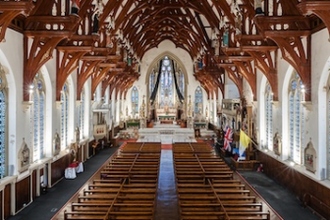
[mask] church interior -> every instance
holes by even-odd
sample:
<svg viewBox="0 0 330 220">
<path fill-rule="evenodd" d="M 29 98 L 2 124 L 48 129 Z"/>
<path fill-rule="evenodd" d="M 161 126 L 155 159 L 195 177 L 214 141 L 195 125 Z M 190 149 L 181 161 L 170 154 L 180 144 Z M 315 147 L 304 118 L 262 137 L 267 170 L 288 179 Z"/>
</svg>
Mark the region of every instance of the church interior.
<svg viewBox="0 0 330 220">
<path fill-rule="evenodd" d="M 70 184 L 87 174 L 92 167 L 97 166 L 83 184 L 65 204 L 54 211 L 52 219 L 229 219 L 284 219 L 244 179 L 244 175 L 262 175 L 273 180 L 293 195 L 303 206 L 320 219 L 330 219 L 330 0 L 160 0 L 0 0 L 0 219 L 13 219 L 35 204 L 37 200 L 65 184 Z"/>
</svg>

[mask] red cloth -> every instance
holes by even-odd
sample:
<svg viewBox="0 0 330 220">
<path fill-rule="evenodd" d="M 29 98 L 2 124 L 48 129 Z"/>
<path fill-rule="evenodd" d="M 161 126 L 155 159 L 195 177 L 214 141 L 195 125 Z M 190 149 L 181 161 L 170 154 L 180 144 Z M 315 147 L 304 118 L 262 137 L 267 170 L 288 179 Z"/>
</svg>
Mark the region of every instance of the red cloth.
<svg viewBox="0 0 330 220">
<path fill-rule="evenodd" d="M 70 166 L 67 167 L 71 168 L 75 168 L 78 167 L 79 163 L 80 162 L 74 162 L 68 165 Z"/>
</svg>

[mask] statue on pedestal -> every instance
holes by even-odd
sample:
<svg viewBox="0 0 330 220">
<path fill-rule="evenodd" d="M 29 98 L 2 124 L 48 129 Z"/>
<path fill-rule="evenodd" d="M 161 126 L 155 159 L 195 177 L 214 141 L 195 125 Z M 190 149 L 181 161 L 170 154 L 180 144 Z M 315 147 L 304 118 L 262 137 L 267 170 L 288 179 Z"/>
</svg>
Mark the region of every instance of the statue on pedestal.
<svg viewBox="0 0 330 220">
<path fill-rule="evenodd" d="M 27 145 L 24 138 L 23 137 L 23 142 L 19 151 L 18 157 L 19 165 L 19 172 L 23 172 L 27 170 L 30 165 L 30 149 Z"/>
</svg>

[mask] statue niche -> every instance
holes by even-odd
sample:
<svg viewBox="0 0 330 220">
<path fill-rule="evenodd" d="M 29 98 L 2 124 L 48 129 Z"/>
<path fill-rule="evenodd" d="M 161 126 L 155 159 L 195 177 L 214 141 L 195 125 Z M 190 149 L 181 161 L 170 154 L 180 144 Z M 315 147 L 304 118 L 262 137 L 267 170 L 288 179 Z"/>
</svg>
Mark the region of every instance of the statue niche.
<svg viewBox="0 0 330 220">
<path fill-rule="evenodd" d="M 61 146 L 61 141 L 58 133 L 56 131 L 53 141 L 53 156 L 57 156 L 60 152 Z"/>
<path fill-rule="evenodd" d="M 273 139 L 273 150 L 276 155 L 280 156 L 281 154 L 282 147 L 281 143 L 280 134 L 279 136 L 278 132 L 276 132 Z"/>
<path fill-rule="evenodd" d="M 25 140 L 23 137 L 23 142 L 19 151 L 18 155 L 19 167 L 18 171 L 21 172 L 23 172 L 27 170 L 30 164 L 30 149 L 25 142 Z"/>
<path fill-rule="evenodd" d="M 316 151 L 313 146 L 312 142 L 310 141 L 307 145 L 307 146 L 304 151 L 304 164 L 307 170 L 313 173 L 315 173 L 316 169 L 315 170 L 316 162 Z"/>
</svg>

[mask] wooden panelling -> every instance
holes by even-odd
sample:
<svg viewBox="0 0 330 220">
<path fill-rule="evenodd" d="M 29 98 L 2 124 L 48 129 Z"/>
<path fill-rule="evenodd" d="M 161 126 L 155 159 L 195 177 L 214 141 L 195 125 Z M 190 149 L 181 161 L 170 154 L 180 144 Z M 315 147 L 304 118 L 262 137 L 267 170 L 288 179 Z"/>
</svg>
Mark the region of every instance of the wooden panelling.
<svg viewBox="0 0 330 220">
<path fill-rule="evenodd" d="M 119 126 L 115 126 L 114 129 L 114 136 L 116 136 L 120 131 L 120 127 Z"/>
<path fill-rule="evenodd" d="M 87 143 L 85 143 L 81 146 L 82 150 L 81 149 L 82 153 L 82 160 L 80 161 L 84 161 L 83 162 L 87 160 L 87 151 L 88 147 Z"/>
<path fill-rule="evenodd" d="M 9 184 L 7 185 L 6 185 L 3 192 L 4 194 L 4 208 L 3 206 L 4 219 L 10 218 L 8 217 L 12 214 L 10 213 L 11 211 L 11 185 Z"/>
<path fill-rule="evenodd" d="M 83 161 L 83 146 L 79 146 L 78 148 L 77 146 L 77 152 L 76 153 L 77 157 L 76 160 L 79 161 Z"/>
<path fill-rule="evenodd" d="M 37 172 L 35 169 L 32 174 L 32 199 L 34 200 L 37 196 Z"/>
<path fill-rule="evenodd" d="M 43 176 L 44 174 L 44 169 L 40 169 L 40 176 Z"/>
<path fill-rule="evenodd" d="M 92 146 L 93 146 L 94 142 L 95 141 L 92 141 L 88 143 L 88 157 L 92 157 L 94 154 L 93 155 L 94 151 L 94 150 Z"/>
<path fill-rule="evenodd" d="M 31 196 L 30 191 L 31 193 L 30 186 L 30 180 L 31 176 L 28 177 L 16 183 L 16 212 L 23 208 L 25 205 L 29 204 L 31 200 Z"/>
<path fill-rule="evenodd" d="M 305 175 L 299 172 L 293 168 L 267 155 L 260 151 L 258 151 L 257 155 L 259 160 L 263 164 L 264 168 L 264 173 L 274 179 L 297 196 L 302 202 L 310 207 L 319 213 L 319 214 L 328 219 L 330 218 L 330 189 L 321 184 Z"/>
<path fill-rule="evenodd" d="M 65 170 L 68 166 L 70 162 L 70 158 L 71 156 L 72 155 L 68 154 L 56 161 L 51 164 L 51 185 L 55 184 L 57 182 L 64 177 L 64 174 Z"/>
<path fill-rule="evenodd" d="M 4 192 L 4 191 L 0 191 L 0 215 L 2 219 L 3 207 L 2 199 Z"/>
</svg>

